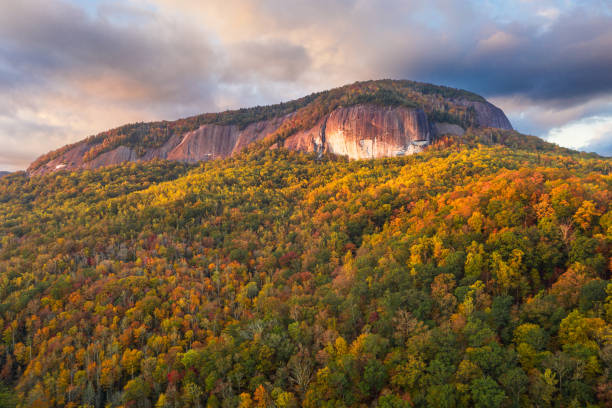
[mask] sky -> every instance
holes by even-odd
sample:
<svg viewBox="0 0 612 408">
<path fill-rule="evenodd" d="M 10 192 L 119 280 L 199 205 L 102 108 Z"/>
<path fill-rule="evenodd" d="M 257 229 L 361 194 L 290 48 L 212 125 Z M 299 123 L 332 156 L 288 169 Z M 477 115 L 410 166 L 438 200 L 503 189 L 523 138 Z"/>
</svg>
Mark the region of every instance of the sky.
<svg viewBox="0 0 612 408">
<path fill-rule="evenodd" d="M 416 80 L 466 89 L 481 94 L 505 111 L 516 130 L 573 148 L 612 156 L 612 0 L 103 0 L 4 0 L 0 17 L 0 170 L 24 170 L 38 155 L 125 123 L 165 119 L 170 120 L 205 112 L 276 103 L 361 80 L 387 78 Z"/>
</svg>

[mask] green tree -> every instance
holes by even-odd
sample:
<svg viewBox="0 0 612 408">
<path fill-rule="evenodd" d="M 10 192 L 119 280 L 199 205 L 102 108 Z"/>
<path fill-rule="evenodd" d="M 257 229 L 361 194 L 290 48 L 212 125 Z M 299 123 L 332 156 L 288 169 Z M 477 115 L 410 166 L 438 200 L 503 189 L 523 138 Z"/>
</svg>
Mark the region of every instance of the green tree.
<svg viewBox="0 0 612 408">
<path fill-rule="evenodd" d="M 429 387 L 427 391 L 427 395 L 426 399 L 429 406 L 433 407 L 448 408 L 452 408 L 456 407 L 455 387 L 451 384 L 444 384 L 442 385 L 436 385 Z"/>
<path fill-rule="evenodd" d="M 502 403 L 506 397 L 505 393 L 503 391 L 499 386 L 492 378 L 487 376 L 487 377 L 477 379 L 471 383 L 471 392 L 475 408 L 496 408 L 501 407 Z"/>
<path fill-rule="evenodd" d="M 126 403 L 133 403 L 137 406 L 143 408 L 148 406 L 148 398 L 151 391 L 149 386 L 141 377 L 137 377 L 133 379 L 128 381 L 125 386 L 123 390 L 123 401 Z"/>
<path fill-rule="evenodd" d="M 520 397 L 526 390 L 529 382 L 528 378 L 522 369 L 517 367 L 512 369 L 501 375 L 499 380 L 502 385 L 512 400 L 513 406 L 516 408 L 520 407 Z"/>
</svg>

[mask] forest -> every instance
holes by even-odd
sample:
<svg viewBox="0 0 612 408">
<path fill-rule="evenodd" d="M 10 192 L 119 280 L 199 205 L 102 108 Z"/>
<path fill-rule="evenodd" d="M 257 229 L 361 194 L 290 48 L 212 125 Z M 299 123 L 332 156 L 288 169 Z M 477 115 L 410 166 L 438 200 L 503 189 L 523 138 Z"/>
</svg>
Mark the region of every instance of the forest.
<svg viewBox="0 0 612 408">
<path fill-rule="evenodd" d="M 232 158 L 193 165 L 161 161 L 30 177 L 23 171 L 0 178 L 0 407 L 123 407 L 128 408 L 213 407 L 406 407 L 612 407 L 612 210 L 612 159 L 562 149 L 513 132 L 481 130 L 456 139 L 443 139 L 419 155 L 352 162 L 342 157 L 253 148 Z M 267 114 L 252 110 L 254 117 Z"/>
</svg>

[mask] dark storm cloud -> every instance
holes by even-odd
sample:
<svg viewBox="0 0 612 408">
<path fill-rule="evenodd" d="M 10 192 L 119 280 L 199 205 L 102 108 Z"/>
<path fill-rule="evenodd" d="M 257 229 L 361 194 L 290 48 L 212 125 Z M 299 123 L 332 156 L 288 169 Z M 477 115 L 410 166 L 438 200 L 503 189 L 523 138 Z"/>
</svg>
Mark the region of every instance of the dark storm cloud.
<svg viewBox="0 0 612 408">
<path fill-rule="evenodd" d="M 475 0 L 390 0 L 368 1 L 344 0 L 327 1 L 231 0 L 202 2 L 195 0 L 183 0 L 178 3 L 182 7 L 199 13 L 202 19 L 213 25 L 222 38 L 239 36 L 244 39 L 274 39 L 305 49 L 312 62 L 303 71 L 315 69 L 321 77 L 345 78 L 345 83 L 352 80 L 386 77 L 416 79 L 465 88 L 491 96 L 519 95 L 540 102 L 566 106 L 612 92 L 612 15 L 608 2 L 595 0 L 575 1 L 546 0 L 534 1 L 508 0 L 483 1 Z M 270 65 L 285 66 L 291 61 L 272 57 L 263 59 Z M 176 7 L 176 1 L 154 0 L 169 7 Z M 236 68 L 248 70 L 239 63 Z M 254 58 L 254 66 L 260 66 Z"/>
<path fill-rule="evenodd" d="M 547 101 L 553 104 L 567 105 L 612 92 L 612 16 L 577 11 L 569 15 L 562 15 L 543 31 L 539 25 L 525 22 L 520 24 L 497 25 L 488 33 L 455 40 L 437 47 L 435 52 L 425 53 L 425 58 L 412 58 L 407 61 L 396 61 L 398 65 L 390 68 L 400 75 L 413 76 L 437 83 L 443 83 L 476 91 L 488 95 L 520 95 L 536 101 Z"/>
</svg>

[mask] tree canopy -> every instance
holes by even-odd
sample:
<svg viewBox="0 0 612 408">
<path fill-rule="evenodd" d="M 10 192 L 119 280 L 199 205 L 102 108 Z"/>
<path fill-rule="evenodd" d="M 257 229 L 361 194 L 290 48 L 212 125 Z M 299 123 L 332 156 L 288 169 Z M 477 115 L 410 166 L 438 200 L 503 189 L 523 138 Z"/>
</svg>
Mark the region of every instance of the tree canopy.
<svg viewBox="0 0 612 408">
<path fill-rule="evenodd" d="M 463 143 L 440 143 L 420 155 L 365 161 L 256 148 L 231 159 L 192 166 L 162 161 L 34 177 L 19 172 L 0 178 L 0 380 L 0 405 L 44 407 L 333 407 L 366 406 L 393 407 L 539 407 L 610 406 L 612 402 L 612 287 L 610 281 L 612 229 L 610 160 L 547 147 L 527 138 L 522 146 L 484 145 L 480 136 L 467 134 Z M 518 140 L 511 132 L 494 135 L 508 145 Z"/>
</svg>

